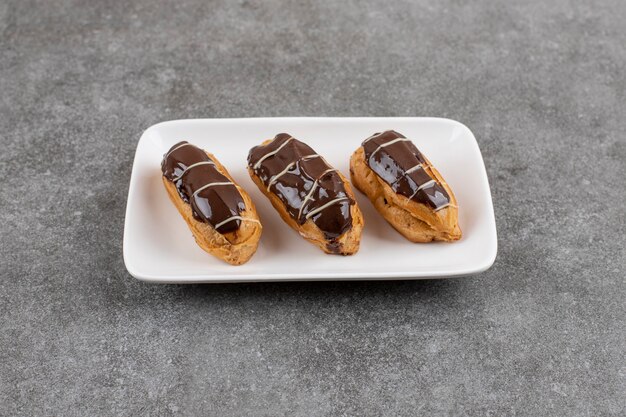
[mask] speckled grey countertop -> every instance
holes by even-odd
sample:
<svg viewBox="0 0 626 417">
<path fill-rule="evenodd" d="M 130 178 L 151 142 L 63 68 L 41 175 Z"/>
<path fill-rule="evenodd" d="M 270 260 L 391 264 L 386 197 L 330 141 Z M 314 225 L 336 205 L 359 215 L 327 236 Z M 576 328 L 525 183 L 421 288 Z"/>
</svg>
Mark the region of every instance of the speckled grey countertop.
<svg viewBox="0 0 626 417">
<path fill-rule="evenodd" d="M 39 1 L 0 1 L 0 173 L 3 179 L 0 195 L 0 415 L 306 415 L 507 415 L 616 416 L 626 414 L 626 248 L 626 52 L 625 1 L 501 1 L 296 2 L 258 1 Z M 127 275 L 122 258 L 122 234 L 128 183 L 136 142 L 144 129 L 157 122 L 179 117 L 324 116 L 440 116 L 459 120 L 473 129 L 482 150 L 491 184 L 499 235 L 499 254 L 494 267 L 479 276 L 443 281 L 162 286 L 144 284 Z"/>
</svg>

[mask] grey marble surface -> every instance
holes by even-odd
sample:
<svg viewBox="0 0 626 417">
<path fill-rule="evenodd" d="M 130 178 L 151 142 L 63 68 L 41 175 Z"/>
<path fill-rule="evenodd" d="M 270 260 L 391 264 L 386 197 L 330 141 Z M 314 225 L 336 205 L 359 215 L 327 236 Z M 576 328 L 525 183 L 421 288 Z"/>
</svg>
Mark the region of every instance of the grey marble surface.
<svg viewBox="0 0 626 417">
<path fill-rule="evenodd" d="M 0 194 L 0 415 L 305 415 L 509 415 L 616 416 L 626 414 L 626 250 L 626 96 L 626 1 L 380 1 L 293 2 L 267 1 L 5 1 L 0 2 L 0 173 L 3 179 Z M 441 281 L 164 286 L 144 284 L 127 275 L 122 258 L 122 234 L 128 182 L 136 143 L 143 129 L 157 122 L 180 117 L 321 116 L 438 116 L 456 119 L 471 127 L 481 147 L 491 183 L 499 236 L 499 255 L 493 268 L 477 277 Z"/>
</svg>

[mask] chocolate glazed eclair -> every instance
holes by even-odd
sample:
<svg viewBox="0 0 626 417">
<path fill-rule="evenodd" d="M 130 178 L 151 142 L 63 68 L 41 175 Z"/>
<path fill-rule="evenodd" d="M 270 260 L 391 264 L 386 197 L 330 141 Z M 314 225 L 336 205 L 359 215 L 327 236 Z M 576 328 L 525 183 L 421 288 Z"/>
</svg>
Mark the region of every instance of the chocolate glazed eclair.
<svg viewBox="0 0 626 417">
<path fill-rule="evenodd" d="M 458 208 L 456 199 L 452 191 L 441 175 L 409 139 L 397 132 L 391 130 L 377 133 L 364 140 L 361 146 L 353 154 L 350 161 L 351 179 L 357 189 L 366 194 L 380 213 L 395 229 L 412 242 L 453 241 L 461 238 L 461 231 L 458 225 Z"/>
<path fill-rule="evenodd" d="M 252 179 L 269 200 L 285 222 L 305 238 L 319 247 L 326 253 L 334 254 L 351 255 L 358 251 L 364 222 L 361 212 L 356 203 L 350 184 L 342 174 L 331 166 L 309 146 L 286 133 L 280 133 L 272 140 L 268 140 L 250 150 L 248 157 L 248 170 Z"/>
<path fill-rule="evenodd" d="M 214 156 L 187 142 L 183 141 L 176 144 L 164 155 L 162 162 L 162 180 L 170 198 L 190 228 L 197 243 L 203 250 L 233 265 L 239 265 L 248 261 L 256 251 L 261 233 L 262 227 L 254 205 L 249 196 L 233 179 L 225 168 Z"/>
</svg>

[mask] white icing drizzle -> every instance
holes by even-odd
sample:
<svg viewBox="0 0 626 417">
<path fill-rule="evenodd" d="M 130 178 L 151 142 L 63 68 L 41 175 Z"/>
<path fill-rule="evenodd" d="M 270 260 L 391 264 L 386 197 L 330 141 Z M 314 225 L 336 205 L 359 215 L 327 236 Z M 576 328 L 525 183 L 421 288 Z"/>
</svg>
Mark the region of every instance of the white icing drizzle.
<svg viewBox="0 0 626 417">
<path fill-rule="evenodd" d="M 268 182 L 267 189 L 268 193 L 272 184 L 275 182 L 283 175 L 289 171 L 298 161 L 294 161 L 286 166 L 284 170 L 271 177 L 269 181 Z"/>
<path fill-rule="evenodd" d="M 268 192 L 270 191 L 270 187 L 283 175 L 287 173 L 297 162 L 301 161 L 305 161 L 319 157 L 321 157 L 317 154 L 312 154 L 303 157 L 287 165 L 285 169 L 277 174 L 271 177 L 269 180 L 266 188 Z"/>
<path fill-rule="evenodd" d="M 253 222 L 260 224 L 262 223 L 256 219 L 250 218 L 237 215 L 235 215 L 228 218 L 214 226 L 214 229 L 217 229 L 223 225 L 230 222 L 234 220 L 248 221 Z"/>
<path fill-rule="evenodd" d="M 173 179 L 172 181 L 175 182 L 181 179 L 187 171 L 197 166 L 204 165 L 215 165 L 215 163 L 211 161 L 201 161 L 203 162 L 198 162 L 191 165 L 186 168 L 181 174 L 181 175 Z"/>
<path fill-rule="evenodd" d="M 433 179 L 430 179 L 432 180 L 426 182 L 419 186 L 409 199 L 411 199 L 421 190 L 437 182 Z"/>
<path fill-rule="evenodd" d="M 431 180 L 427 181 L 417 188 L 417 190 L 413 193 L 409 199 L 411 199 L 421 190 L 432 185 L 433 183 L 437 183 L 437 181 L 431 178 Z M 405 171 L 403 176 L 406 177 L 411 173 L 420 169 L 425 169 L 429 165 L 424 166 L 422 163 L 418 163 L 418 164 Z M 434 213 L 438 211 L 449 206 L 454 206 L 449 202 L 435 209 L 434 208 Z M 387 145 L 398 141 L 396 140 L 393 141 L 386 144 Z"/>
<path fill-rule="evenodd" d="M 262 157 L 254 164 L 253 168 L 254 170 L 258 169 L 261 163 L 266 159 L 276 154 L 277 153 L 290 142 L 293 138 L 291 135 L 284 143 L 280 145 L 277 149 L 266 154 Z"/>
<path fill-rule="evenodd" d="M 410 141 L 410 139 L 406 138 L 397 138 L 389 142 L 383 144 L 379 146 L 370 154 L 370 158 L 381 149 L 384 147 L 386 147 L 398 142 L 405 141 Z"/>
<path fill-rule="evenodd" d="M 268 180 L 267 191 L 269 192 L 270 187 L 283 175 L 298 162 L 308 160 L 315 158 L 322 157 L 318 154 L 312 154 L 300 158 L 287 165 L 284 170 L 273 176 Z M 300 218 L 303 209 L 306 203 L 311 197 L 320 179 L 329 172 L 336 171 L 333 167 L 323 172 L 318 179 L 316 179 L 311 189 L 305 198 L 299 210 L 298 218 Z M 266 159 L 276 154 L 294 138 L 291 135 L 286 141 L 275 150 L 266 154 L 257 161 L 253 166 L 253 170 L 257 170 L 262 162 Z M 320 207 L 306 214 L 306 220 L 328 207 L 340 201 L 349 200 L 349 197 L 340 197 L 332 200 Z M 228 220 L 215 226 L 216 229 L 224 223 L 231 220 Z M 407 141 L 410 139 L 403 138 L 399 138 Z M 382 146 L 385 146 L 391 144 L 391 142 L 389 143 Z M 392 141 L 397 142 L 398 140 Z"/>
<path fill-rule="evenodd" d="M 451 204 L 450 202 L 449 202 L 436 209 L 433 211 L 438 212 L 440 210 L 441 210 L 448 207 L 457 208 L 458 208 L 458 205 Z"/>
<path fill-rule="evenodd" d="M 203 186 L 196 190 L 193 194 L 193 198 L 195 198 L 199 192 L 203 191 L 203 190 L 213 186 L 230 185 L 236 185 L 232 182 L 212 182 L 214 183 L 209 183 Z"/>
<path fill-rule="evenodd" d="M 420 185 L 417 189 L 408 199 L 411 199 L 421 190 L 432 185 L 433 183 L 437 183 L 436 179 L 432 179 Z M 379 146 L 370 156 L 370 157 L 380 150 L 382 148 L 401 141 L 411 141 L 406 138 L 398 138 Z M 422 163 L 418 163 L 418 164 L 405 171 L 403 176 L 405 177 L 409 174 L 420 169 L 425 169 L 429 166 L 428 164 L 424 165 Z M 449 202 L 433 210 L 437 212 L 445 208 L 450 207 L 458 208 L 458 206 L 452 204 Z M 363 142 L 363 145 L 372 139 L 380 135 L 381 134 L 376 135 L 372 135 Z M 446 184 L 443 181 L 442 184 Z"/>
<path fill-rule="evenodd" d="M 322 211 L 326 208 L 336 203 L 341 201 L 348 200 L 349 202 L 349 197 L 345 196 L 347 197 L 340 197 L 332 200 L 320 207 L 308 213 L 307 212 L 306 219 L 307 219 Z"/>
<path fill-rule="evenodd" d="M 298 220 L 301 216 L 302 210 L 303 210 L 306 204 L 311 197 L 314 191 L 315 191 L 319 181 L 323 176 L 330 172 L 336 171 L 336 169 L 332 168 L 330 168 L 326 170 L 315 180 L 309 192 L 303 201 L 298 213 Z"/>
<path fill-rule="evenodd" d="M 312 154 L 301 158 L 300 160 L 302 161 L 306 161 L 317 158 L 321 158 L 326 165 L 330 166 L 330 165 L 321 155 L 317 154 Z"/>
<path fill-rule="evenodd" d="M 419 169 L 423 169 L 423 167 L 421 163 L 420 163 L 415 166 L 411 168 L 406 171 L 405 172 L 405 176 Z"/>
<path fill-rule="evenodd" d="M 185 143 L 183 144 L 182 144 L 169 151 L 165 156 L 164 158 L 167 158 L 170 154 L 179 149 L 185 146 L 192 145 L 189 143 Z"/>
</svg>

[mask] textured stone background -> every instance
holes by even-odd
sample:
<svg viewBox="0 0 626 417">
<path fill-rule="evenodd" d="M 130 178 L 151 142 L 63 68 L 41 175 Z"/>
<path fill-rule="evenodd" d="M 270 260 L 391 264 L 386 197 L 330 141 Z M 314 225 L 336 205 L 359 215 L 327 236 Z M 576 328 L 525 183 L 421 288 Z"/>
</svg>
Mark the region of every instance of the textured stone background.
<svg viewBox="0 0 626 417">
<path fill-rule="evenodd" d="M 587 1 L 380 1 L 293 2 L 269 1 L 5 1 L 0 2 L 0 173 L 3 179 L 0 195 L 0 415 L 381 415 L 624 415 L 626 411 L 626 251 L 626 103 L 626 1 Z M 443 116 L 468 124 L 479 141 L 490 178 L 499 233 L 499 256 L 491 270 L 472 278 L 440 281 L 179 286 L 156 286 L 135 281 L 124 269 L 121 244 L 128 182 L 136 143 L 143 129 L 159 121 L 180 118 L 304 115 Z"/>
</svg>

